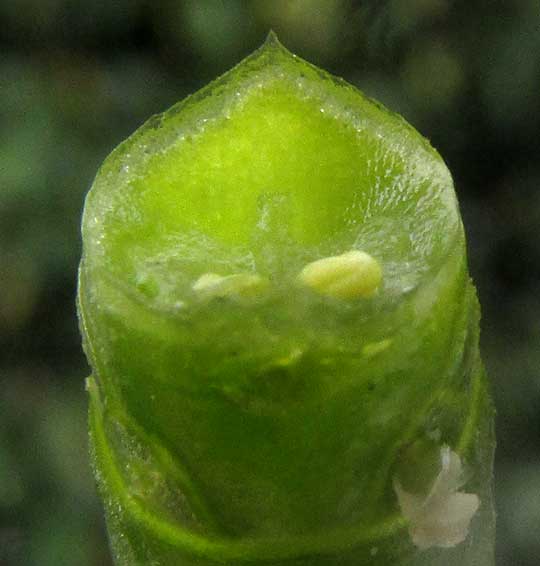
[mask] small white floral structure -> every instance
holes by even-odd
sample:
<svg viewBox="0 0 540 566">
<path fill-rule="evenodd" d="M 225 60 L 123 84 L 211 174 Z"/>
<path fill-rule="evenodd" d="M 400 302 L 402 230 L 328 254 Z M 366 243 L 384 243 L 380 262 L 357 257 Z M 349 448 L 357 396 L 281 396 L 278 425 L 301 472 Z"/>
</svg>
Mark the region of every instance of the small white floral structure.
<svg viewBox="0 0 540 566">
<path fill-rule="evenodd" d="M 394 478 L 394 487 L 402 513 L 409 523 L 409 530 L 413 543 L 421 549 L 427 549 L 433 547 L 452 547 L 464 541 L 468 534 L 470 522 L 480 506 L 480 501 L 478 495 L 457 491 L 464 484 L 461 458 L 447 446 L 442 446 L 440 455 L 441 468 L 427 496 L 409 493 L 404 490 L 398 480 Z"/>
</svg>

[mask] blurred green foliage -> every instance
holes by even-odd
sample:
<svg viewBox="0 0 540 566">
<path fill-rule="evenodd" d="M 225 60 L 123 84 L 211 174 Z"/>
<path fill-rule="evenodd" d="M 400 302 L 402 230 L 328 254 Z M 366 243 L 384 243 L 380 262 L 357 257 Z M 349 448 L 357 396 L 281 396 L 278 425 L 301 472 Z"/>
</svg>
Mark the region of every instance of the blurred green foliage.
<svg viewBox="0 0 540 566">
<path fill-rule="evenodd" d="M 88 370 L 81 351 L 74 306 L 76 272 L 80 249 L 79 224 L 84 196 L 103 158 L 150 115 L 163 110 L 229 68 L 261 43 L 271 27 L 291 50 L 351 82 L 407 118 L 440 150 L 454 175 L 469 238 L 470 263 L 483 305 L 483 345 L 498 410 L 496 478 L 498 509 L 498 565 L 538 565 L 540 553 L 540 307 L 540 86 L 540 7 L 537 0 L 250 0 L 116 0 L 14 0 L 0 5 L 0 565 L 102 566 L 110 563 L 101 512 L 90 473 L 87 452 L 84 378 Z"/>
</svg>

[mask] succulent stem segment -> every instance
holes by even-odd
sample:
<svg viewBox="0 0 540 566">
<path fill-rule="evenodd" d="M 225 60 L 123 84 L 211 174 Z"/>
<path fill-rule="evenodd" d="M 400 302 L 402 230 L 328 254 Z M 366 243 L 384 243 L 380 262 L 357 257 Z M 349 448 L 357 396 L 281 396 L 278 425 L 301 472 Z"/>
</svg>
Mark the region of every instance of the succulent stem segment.
<svg viewBox="0 0 540 566">
<path fill-rule="evenodd" d="M 264 46 L 224 76 L 141 127 L 106 159 L 87 198 L 83 220 L 83 257 L 80 268 L 78 306 L 85 349 L 94 374 L 88 381 L 93 466 L 105 504 L 112 550 L 118 565 L 252 566 L 430 565 L 491 566 L 493 558 L 493 518 L 491 502 L 492 410 L 478 347 L 479 306 L 467 270 L 464 235 L 450 174 L 439 155 L 411 126 L 349 85 L 292 55 L 271 36 Z"/>
</svg>

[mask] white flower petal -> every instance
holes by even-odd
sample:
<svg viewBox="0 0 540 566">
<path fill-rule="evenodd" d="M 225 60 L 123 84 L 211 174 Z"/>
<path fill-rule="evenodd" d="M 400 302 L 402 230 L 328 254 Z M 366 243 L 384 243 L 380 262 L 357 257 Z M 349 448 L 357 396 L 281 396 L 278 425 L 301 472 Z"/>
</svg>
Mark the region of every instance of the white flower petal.
<svg viewBox="0 0 540 566">
<path fill-rule="evenodd" d="M 479 508 L 480 501 L 477 495 L 457 491 L 462 484 L 463 479 L 462 466 L 460 456 L 445 446 L 441 450 L 441 470 L 435 479 L 429 494 L 425 496 L 408 493 L 403 489 L 398 480 L 394 480 L 394 487 L 402 513 L 409 522 L 409 531 L 414 544 L 420 548 L 425 549 L 436 546 L 448 548 L 463 542 L 467 536 L 471 519 Z"/>
</svg>

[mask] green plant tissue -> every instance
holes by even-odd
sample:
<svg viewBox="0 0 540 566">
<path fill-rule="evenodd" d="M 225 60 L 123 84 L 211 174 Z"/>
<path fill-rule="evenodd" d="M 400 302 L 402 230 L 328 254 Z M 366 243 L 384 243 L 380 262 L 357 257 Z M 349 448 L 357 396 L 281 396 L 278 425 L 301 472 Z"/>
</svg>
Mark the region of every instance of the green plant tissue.
<svg viewBox="0 0 540 566">
<path fill-rule="evenodd" d="M 93 466 L 105 506 L 112 551 L 117 565 L 244 566 L 438 565 L 492 566 L 494 518 L 492 507 L 493 410 L 478 348 L 479 305 L 468 273 L 463 229 L 450 173 L 438 153 L 410 125 L 350 85 L 292 55 L 272 35 L 263 46 L 224 76 L 145 124 L 106 159 L 85 202 L 78 305 L 85 350 L 94 374 L 88 381 Z"/>
</svg>

